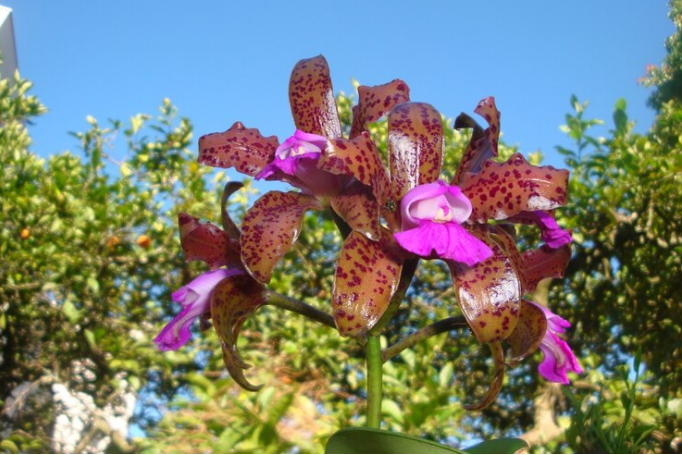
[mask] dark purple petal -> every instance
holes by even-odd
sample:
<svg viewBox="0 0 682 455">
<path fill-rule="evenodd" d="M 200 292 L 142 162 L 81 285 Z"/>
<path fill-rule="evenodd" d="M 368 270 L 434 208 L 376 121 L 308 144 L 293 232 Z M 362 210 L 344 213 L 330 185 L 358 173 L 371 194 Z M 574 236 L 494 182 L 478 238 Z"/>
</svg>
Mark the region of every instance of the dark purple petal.
<svg viewBox="0 0 682 455">
<path fill-rule="evenodd" d="M 474 112 L 484 117 L 489 126 L 484 132 L 481 128 L 472 118 L 465 114 L 461 114 L 456 120 L 454 127 L 457 129 L 468 128 L 473 128 L 473 134 L 460 162 L 458 169 L 451 183 L 454 184 L 460 184 L 463 178 L 466 173 L 479 173 L 484 162 L 498 155 L 498 144 L 500 132 L 500 114 L 495 105 L 494 97 L 487 97 L 480 102 Z"/>
<path fill-rule="evenodd" d="M 476 174 L 466 174 L 461 185 L 462 191 L 471 201 L 473 209 L 471 220 L 484 224 L 488 220 L 502 220 L 519 214 L 523 212 L 532 212 L 540 210 L 551 210 L 566 204 L 568 180 L 568 171 L 555 169 L 551 166 L 534 166 L 528 163 L 521 154 L 514 154 L 506 163 L 487 161 L 480 172 Z"/>
<path fill-rule="evenodd" d="M 296 176 L 299 166 L 303 160 L 309 160 L 316 163 L 321 155 L 321 152 L 310 152 L 305 154 L 296 156 L 290 156 L 282 159 L 277 156 L 274 161 L 267 165 L 259 174 L 255 176 L 256 180 L 264 179 L 272 181 L 278 170 L 290 176 Z"/>
<path fill-rule="evenodd" d="M 463 314 L 480 343 L 485 343 L 504 340 L 511 334 L 517 324 L 520 300 L 523 294 L 522 279 L 518 263 L 520 258 L 513 239 L 500 226 L 482 225 L 473 225 L 470 232 L 490 247 L 494 253 L 491 257 L 470 267 L 460 263 L 447 261 L 451 270 L 457 298 Z"/>
<path fill-rule="evenodd" d="M 183 305 L 183 310 L 168 324 L 162 330 L 154 340 L 161 351 L 176 350 L 188 342 L 191 335 L 190 328 L 195 319 L 210 310 L 210 296 L 216 286 L 225 278 L 242 273 L 238 270 L 218 269 L 204 273 L 172 294 L 173 300 Z"/>
<path fill-rule="evenodd" d="M 266 289 L 246 274 L 241 274 L 226 278 L 218 285 L 212 294 L 210 305 L 211 314 L 216 331 L 222 343 L 223 359 L 230 376 L 241 386 L 247 390 L 254 391 L 259 390 L 261 386 L 255 386 L 247 381 L 244 375 L 244 370 L 251 367 L 241 358 L 237 349 L 237 339 L 242 326 L 251 315 L 267 301 Z"/>
<path fill-rule="evenodd" d="M 567 265 L 571 258 L 571 248 L 569 243 L 557 249 L 550 248 L 548 245 L 543 245 L 539 249 L 526 251 L 522 256 L 522 266 L 524 277 L 525 285 L 527 292 L 531 292 L 536 289 L 537 285 L 542 279 L 551 278 L 563 278 Z"/>
<path fill-rule="evenodd" d="M 242 224 L 241 245 L 241 253 L 243 265 L 252 277 L 263 284 L 270 281 L 272 272 L 277 263 L 289 250 L 299 236 L 305 212 L 310 209 L 321 210 L 322 208 L 318 201 L 309 195 L 293 192 L 284 193 L 277 191 L 271 191 L 260 197 L 246 213 Z"/>
<path fill-rule="evenodd" d="M 441 115 L 433 106 L 425 103 L 415 103 L 409 102 L 398 105 L 388 115 L 388 152 L 391 183 L 396 200 L 400 200 L 405 194 L 418 185 L 435 182 L 439 177 L 442 164 L 443 130 Z"/>
<path fill-rule="evenodd" d="M 392 110 L 396 105 L 410 101 L 409 96 L 409 88 L 406 83 L 399 79 L 396 79 L 388 83 L 374 86 L 358 86 L 358 93 L 359 100 L 357 105 L 353 107 L 353 121 L 350 136 L 351 140 L 366 130 L 367 124 L 378 121 L 380 118 Z"/>
<path fill-rule="evenodd" d="M 320 169 L 338 175 L 353 177 L 363 184 L 371 188 L 376 199 L 382 207 L 387 200 L 392 199 L 390 191 L 390 185 L 386 170 L 382 162 L 378 151 L 369 134 L 365 132 L 351 140 L 340 138 L 329 140 L 319 164 Z"/>
<path fill-rule="evenodd" d="M 475 404 L 467 405 L 463 405 L 464 408 L 468 410 L 480 410 L 485 408 L 491 404 L 498 395 L 503 385 L 505 370 L 504 352 L 501 346 L 500 342 L 493 342 L 489 344 L 493 358 L 494 368 L 494 374 L 493 379 L 488 389 L 482 398 Z"/>
<path fill-rule="evenodd" d="M 239 241 L 230 237 L 227 233 L 217 226 L 210 223 L 201 223 L 197 218 L 181 212 L 178 216 L 182 248 L 187 261 L 199 260 L 205 262 L 212 270 L 224 266 L 237 269 L 242 267 L 239 249 Z"/>
<path fill-rule="evenodd" d="M 222 133 L 213 133 L 202 136 L 199 140 L 199 162 L 214 167 L 229 168 L 233 167 L 238 171 L 247 175 L 255 176 L 273 159 L 275 151 L 279 144 L 275 136 L 265 137 L 261 135 L 258 129 L 245 127 L 241 122 L 236 122 L 230 129 Z"/>
<path fill-rule="evenodd" d="M 548 326 L 547 318 L 544 311 L 539 305 L 522 298 L 520 306 L 519 319 L 514 330 L 507 339 L 511 347 L 511 356 L 510 365 L 513 366 L 521 360 L 537 350 L 545 336 Z"/>
<path fill-rule="evenodd" d="M 295 66 L 291 75 L 289 87 L 289 98 L 294 122 L 297 128 L 308 133 L 333 138 L 341 137 L 341 125 L 332 86 L 329 69 L 326 59 L 321 55 L 316 57 L 299 61 Z"/>
<path fill-rule="evenodd" d="M 565 329 L 570 328 L 570 323 L 545 307 L 534 302 L 528 301 L 524 301 L 541 311 L 546 319 L 547 325 L 547 329 L 540 344 L 540 348 L 544 355 L 543 361 L 539 365 L 538 370 L 547 380 L 564 384 L 570 384 L 566 373 L 573 372 L 580 374 L 583 370 L 568 344 L 557 335 L 565 333 Z"/>
<path fill-rule="evenodd" d="M 402 260 L 395 255 L 390 232 L 384 229 L 380 241 L 372 241 L 356 231 L 351 232 L 344 242 L 337 262 L 332 299 L 333 314 L 339 333 L 343 336 L 356 336 L 364 334 L 374 326 L 386 310 L 397 287 L 402 269 Z"/>
</svg>

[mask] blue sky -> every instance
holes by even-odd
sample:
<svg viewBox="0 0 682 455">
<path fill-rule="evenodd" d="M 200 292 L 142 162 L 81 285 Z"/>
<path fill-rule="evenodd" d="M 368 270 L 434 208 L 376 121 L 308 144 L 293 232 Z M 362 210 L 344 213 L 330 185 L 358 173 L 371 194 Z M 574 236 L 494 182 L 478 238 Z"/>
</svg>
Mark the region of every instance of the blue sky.
<svg viewBox="0 0 682 455">
<path fill-rule="evenodd" d="M 562 164 L 553 146 L 569 144 L 559 129 L 568 110 L 571 93 L 590 103 L 589 115 L 610 121 L 614 103 L 620 96 L 627 99 L 630 118 L 638 122 L 637 131 L 645 131 L 655 118 L 645 102 L 650 90 L 636 84 L 648 63 L 659 64 L 665 54 L 664 41 L 673 31 L 665 0 L 619 0 L 440 2 L 301 1 L 247 1 L 235 2 L 123 1 L 117 2 L 25 0 L 0 0 L 1 4 L 13 9 L 20 73 L 35 82 L 33 91 L 50 110 L 31 127 L 35 151 L 44 156 L 68 149 L 77 150 L 77 142 L 66 132 L 86 130 L 88 113 L 102 122 L 109 118 L 125 119 L 140 112 L 153 113 L 166 96 L 195 124 L 195 136 L 228 128 L 236 120 L 282 138 L 294 133 L 287 97 L 288 76 L 297 60 L 323 53 L 329 62 L 336 91 L 353 92 L 352 77 L 367 85 L 383 83 L 398 77 L 410 84 L 413 101 L 427 101 L 452 118 L 462 111 L 471 112 L 481 98 L 493 94 L 502 113 L 502 128 L 506 142 L 520 145 L 523 153 L 541 149 L 552 164 Z"/>
</svg>

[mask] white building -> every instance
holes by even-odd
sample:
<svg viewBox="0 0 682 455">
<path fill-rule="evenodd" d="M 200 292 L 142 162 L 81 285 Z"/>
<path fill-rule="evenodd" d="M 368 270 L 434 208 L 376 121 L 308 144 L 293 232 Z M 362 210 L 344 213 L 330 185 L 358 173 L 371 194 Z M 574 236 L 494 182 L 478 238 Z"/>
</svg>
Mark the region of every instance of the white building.
<svg viewBox="0 0 682 455">
<path fill-rule="evenodd" d="M 14 36 L 14 32 L 11 9 L 0 5 L 0 52 L 3 61 L 0 65 L 0 76 L 3 78 L 11 78 L 18 66 L 17 56 Z"/>
</svg>

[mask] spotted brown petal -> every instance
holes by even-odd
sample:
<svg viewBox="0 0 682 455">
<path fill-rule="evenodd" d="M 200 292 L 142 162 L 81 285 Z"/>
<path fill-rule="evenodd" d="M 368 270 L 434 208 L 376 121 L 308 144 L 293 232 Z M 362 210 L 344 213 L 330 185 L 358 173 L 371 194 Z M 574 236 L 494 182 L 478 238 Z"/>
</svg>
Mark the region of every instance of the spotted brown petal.
<svg viewBox="0 0 682 455">
<path fill-rule="evenodd" d="M 213 133 L 202 136 L 199 140 L 199 163 L 205 164 L 214 167 L 229 168 L 233 167 L 238 171 L 246 175 L 255 176 L 273 159 L 275 151 L 279 145 L 278 139 L 274 136 L 266 137 L 262 136 L 257 128 L 247 128 L 240 122 L 236 122 L 230 129 L 221 133 Z"/>
<path fill-rule="evenodd" d="M 354 138 L 366 130 L 367 124 L 378 120 L 393 109 L 396 105 L 410 101 L 409 94 L 409 88 L 406 83 L 399 79 L 396 79 L 388 83 L 374 86 L 358 86 L 358 93 L 359 99 L 357 105 L 353 107 L 353 120 L 350 135 L 350 139 Z"/>
<path fill-rule="evenodd" d="M 258 391 L 263 386 L 256 386 L 247 381 L 243 371 L 251 366 L 244 362 L 237 350 L 237 341 L 240 330 L 244 323 L 266 300 L 266 292 L 264 287 L 245 274 L 240 274 L 229 277 L 221 281 L 214 290 L 211 297 L 211 315 L 217 334 L 221 340 L 224 363 L 231 377 L 242 387 L 247 390 Z"/>
<path fill-rule="evenodd" d="M 511 348 L 511 358 L 509 362 L 510 366 L 514 366 L 521 360 L 536 350 L 544 337 L 547 329 L 547 319 L 542 309 L 526 300 L 522 298 L 520 306 L 519 319 L 513 332 L 507 339 Z"/>
<path fill-rule="evenodd" d="M 381 205 L 390 198 L 390 186 L 388 177 L 377 148 L 367 132 L 363 133 L 351 140 L 340 138 L 328 140 L 327 146 L 318 163 L 320 169 L 334 174 L 354 177 L 363 184 L 371 188 L 374 195 Z"/>
<path fill-rule="evenodd" d="M 291 75 L 289 87 L 289 99 L 296 128 L 307 133 L 315 134 L 331 138 L 341 137 L 341 126 L 331 81 L 329 68 L 326 59 L 321 55 L 316 57 L 299 61 L 295 66 Z"/>
<path fill-rule="evenodd" d="M 464 408 L 468 410 L 480 410 L 485 408 L 491 404 L 497 397 L 502 387 L 505 373 L 505 367 L 504 352 L 500 343 L 501 342 L 494 342 L 489 344 L 494 363 L 494 373 L 493 380 L 484 396 L 475 404 L 463 405 Z"/>
<path fill-rule="evenodd" d="M 443 129 L 440 113 L 429 104 L 408 102 L 398 105 L 388 115 L 388 152 L 391 183 L 394 195 L 398 201 L 410 190 L 419 185 L 436 181 L 439 177 L 442 163 L 443 135 Z"/>
<path fill-rule="evenodd" d="M 514 154 L 506 163 L 497 163 L 489 160 L 484 164 L 482 170 L 477 174 L 467 174 L 461 187 L 463 193 L 470 199 L 473 209 L 470 220 L 483 223 L 490 219 L 501 220 L 526 211 L 551 210 L 566 204 L 568 179 L 568 170 L 559 170 L 551 166 L 534 166 L 528 163 L 521 154 Z"/>
<path fill-rule="evenodd" d="M 178 217 L 182 248 L 187 261 L 204 261 L 211 271 L 225 265 L 229 268 L 242 268 L 238 240 L 230 238 L 227 233 L 214 224 L 208 223 L 202 223 L 196 218 L 186 213 L 179 213 Z"/>
<path fill-rule="evenodd" d="M 332 208 L 349 226 L 352 229 L 375 241 L 380 238 L 380 208 L 378 203 L 372 193 L 370 188 L 356 181 L 355 183 L 338 195 L 330 198 Z"/>
<path fill-rule="evenodd" d="M 385 228 L 382 233 L 382 240 L 377 242 L 370 240 L 354 230 L 344 241 L 337 264 L 332 297 L 333 314 L 339 333 L 343 336 L 356 336 L 364 334 L 373 327 L 386 310 L 399 282 L 402 262 L 394 253 L 389 243 L 392 236 Z"/>
<path fill-rule="evenodd" d="M 520 298 L 523 294 L 522 287 L 522 279 L 513 255 L 507 252 L 510 242 L 510 237 L 503 229 L 485 225 L 474 225 L 470 233 L 487 244 L 494 251 L 491 257 L 471 267 L 455 262 L 449 262 L 458 301 L 462 312 L 480 343 L 487 343 L 504 340 L 511 334 L 517 322 Z"/>
<path fill-rule="evenodd" d="M 566 267 L 571 258 L 571 246 L 567 244 L 557 249 L 553 249 L 546 245 L 541 246 L 539 249 L 527 251 L 523 253 L 523 265 L 526 288 L 528 292 L 532 292 L 541 280 L 547 278 L 563 278 Z"/>
<path fill-rule="evenodd" d="M 310 209 L 322 210 L 319 202 L 312 197 L 301 193 L 291 192 L 285 193 L 278 191 L 271 191 L 260 197 L 246 213 L 242 224 L 241 245 L 241 253 L 242 261 L 247 271 L 259 282 L 266 283 L 270 281 L 272 272 L 277 263 L 290 249 L 298 237 L 300 233 L 304 213 Z"/>
<path fill-rule="evenodd" d="M 489 126 L 487 129 L 483 130 L 474 119 L 464 113 L 460 114 L 457 118 L 454 125 L 455 129 L 473 128 L 473 132 L 456 173 L 451 182 L 454 185 L 459 185 L 463 177 L 466 173 L 475 173 L 479 172 L 484 162 L 498 154 L 498 146 L 500 131 L 500 114 L 495 105 L 494 97 L 487 97 L 480 102 L 474 112 L 484 117 Z"/>
</svg>

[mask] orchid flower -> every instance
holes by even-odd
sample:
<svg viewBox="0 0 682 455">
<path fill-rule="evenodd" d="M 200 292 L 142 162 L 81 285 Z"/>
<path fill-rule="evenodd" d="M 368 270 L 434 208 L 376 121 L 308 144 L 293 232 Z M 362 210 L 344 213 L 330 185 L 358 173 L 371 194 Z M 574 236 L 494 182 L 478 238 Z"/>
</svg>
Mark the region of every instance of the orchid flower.
<svg viewBox="0 0 682 455">
<path fill-rule="evenodd" d="M 296 133 L 281 144 L 274 136 L 264 138 L 257 129 L 250 129 L 238 122 L 225 132 L 205 135 L 199 139 L 199 162 L 212 166 L 230 168 L 257 178 L 278 179 L 300 188 L 303 192 L 268 192 L 256 201 L 244 217 L 240 239 L 242 263 L 246 272 L 257 281 L 264 284 L 269 282 L 276 264 L 291 249 L 301 230 L 303 217 L 308 210 L 323 210 L 327 205 L 353 230 L 346 239 L 339 258 L 332 302 L 336 323 L 341 334 L 353 336 L 363 334 L 372 327 L 383 313 L 399 281 L 403 260 L 394 254 L 395 243 L 390 232 L 381 226 L 381 213 L 394 218 L 384 207 L 385 203 L 394 199 L 387 174 L 375 145 L 365 130 L 368 123 L 381 117 L 397 105 L 409 100 L 409 87 L 400 80 L 372 87 L 359 86 L 360 102 L 354 109 L 354 118 L 349 140 L 343 137 L 328 66 L 323 56 L 298 61 L 290 77 L 289 96 Z M 358 262 L 363 262 L 364 271 L 360 272 Z"/>
<path fill-rule="evenodd" d="M 435 183 L 420 185 L 406 194 L 401 203 L 402 231 L 394 234 L 397 241 L 406 250 L 423 257 L 436 257 L 453 260 L 471 266 L 492 256 L 492 251 L 486 244 L 469 233 L 462 225 L 469 217 L 472 210 L 470 202 L 457 186 L 451 186 L 440 180 Z"/>
<path fill-rule="evenodd" d="M 226 231 L 210 223 L 202 223 L 196 218 L 184 213 L 179 213 L 179 222 L 182 248 L 187 261 L 202 261 L 209 267 L 209 271 L 205 272 L 172 294 L 172 299 L 184 308 L 170 323 L 164 327 L 154 341 L 162 351 L 177 350 L 190 340 L 190 327 L 195 319 L 202 317 L 202 321 L 212 318 L 215 329 L 222 342 L 223 358 L 228 371 L 235 381 L 247 390 L 256 390 L 260 387 L 251 384 L 244 377 L 243 370 L 249 367 L 241 358 L 236 348 L 237 336 L 243 324 L 251 314 L 266 303 L 266 289 L 245 272 L 240 256 L 239 228 L 228 217 L 223 221 Z M 229 183 L 224 194 L 225 198 L 241 187 L 241 184 Z"/>
<path fill-rule="evenodd" d="M 223 133 L 213 133 L 201 137 L 199 141 L 199 162 L 211 166 L 235 169 L 240 172 L 260 179 L 281 180 L 301 189 L 304 193 L 271 191 L 259 198 L 245 216 L 242 227 L 241 244 L 242 261 L 247 272 L 260 283 L 269 283 L 275 266 L 294 244 L 300 232 L 304 214 L 309 210 L 321 210 L 331 202 L 334 206 L 334 199 L 351 182 L 337 173 L 330 173 L 320 165 L 322 153 L 329 139 L 341 137 L 341 125 L 333 92 L 329 68 L 323 55 L 299 61 L 292 71 L 289 87 L 289 95 L 296 133 L 281 144 L 275 136 L 263 137 L 257 129 L 249 129 L 239 122 Z M 367 217 L 357 220 L 354 227 L 364 229 Z"/>
</svg>

